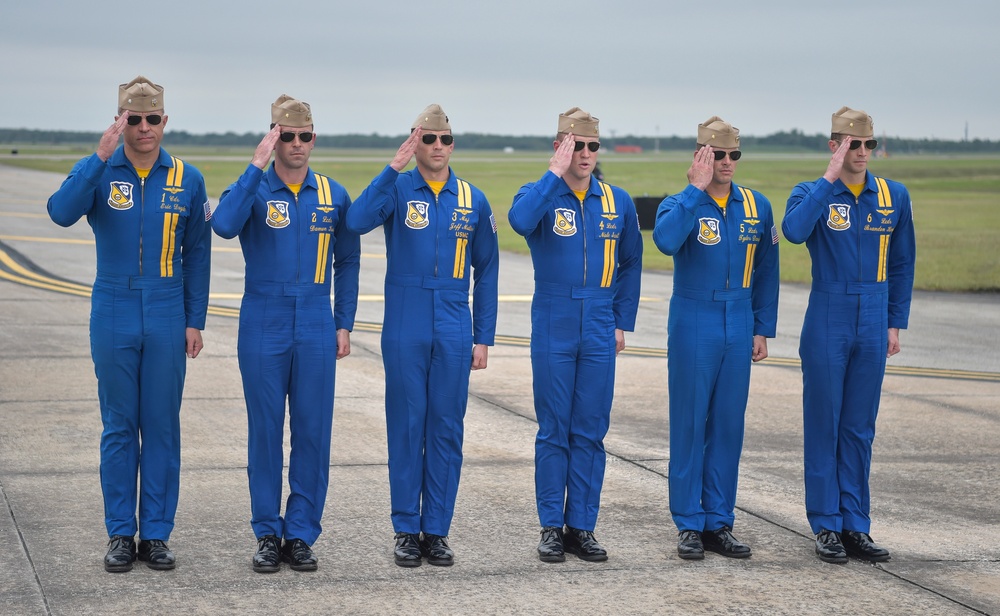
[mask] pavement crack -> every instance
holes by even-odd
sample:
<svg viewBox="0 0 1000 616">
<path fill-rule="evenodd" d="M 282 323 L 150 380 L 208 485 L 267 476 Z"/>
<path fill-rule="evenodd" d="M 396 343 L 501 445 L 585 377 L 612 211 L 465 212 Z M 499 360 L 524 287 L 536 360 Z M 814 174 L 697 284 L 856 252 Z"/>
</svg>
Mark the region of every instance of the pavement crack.
<svg viewBox="0 0 1000 616">
<path fill-rule="evenodd" d="M 43 604 L 46 614 L 52 614 L 47 597 L 41 582 L 40 577 L 27 545 L 11 503 L 5 492 L 2 481 L 0 481 L 0 498 L 7 510 L 18 538 L 19 543 L 27 561 L 28 561 L 38 592 Z"/>
</svg>

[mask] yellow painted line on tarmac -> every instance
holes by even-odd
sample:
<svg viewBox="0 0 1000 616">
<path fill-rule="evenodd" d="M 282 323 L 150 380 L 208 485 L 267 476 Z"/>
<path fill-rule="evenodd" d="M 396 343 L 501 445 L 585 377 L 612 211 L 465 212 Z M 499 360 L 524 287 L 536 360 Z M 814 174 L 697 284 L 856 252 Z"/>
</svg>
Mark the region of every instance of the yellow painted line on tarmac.
<svg viewBox="0 0 1000 616">
<path fill-rule="evenodd" d="M 64 281 L 30 271 L 13 260 L 8 253 L 0 248 L 0 279 L 31 287 L 83 297 L 91 297 L 91 286 Z M 947 369 L 926 368 L 899 366 L 886 366 L 886 375 L 893 375 L 1000 382 L 1000 373 Z M 622 355 L 666 359 L 666 349 L 646 347 L 626 347 Z M 498 335 L 494 338 L 497 344 L 525 347 L 530 346 L 530 337 Z M 801 362 L 796 358 L 767 357 L 760 365 L 800 368 Z M 239 308 L 209 305 L 207 314 L 235 318 L 239 316 Z M 356 322 L 354 331 L 381 332 L 383 326 L 378 323 Z M 530 295 L 500 295 L 500 301 L 511 302 L 530 301 Z M 242 299 L 242 293 L 211 293 L 210 299 Z M 379 294 L 359 294 L 359 301 L 383 301 L 383 296 Z M 658 298 L 645 298 L 646 301 L 664 301 Z M 0 239 L 8 239 L 12 236 L 0 236 Z"/>
<path fill-rule="evenodd" d="M 12 275 L 6 271 L 0 270 L 0 279 L 6 280 L 23 285 L 57 292 L 85 297 L 90 297 L 91 294 L 89 290 L 81 291 L 70 288 L 62 285 L 61 281 L 53 281 L 53 283 L 46 283 L 28 278 Z"/>
<path fill-rule="evenodd" d="M 96 241 L 90 240 L 67 238 L 52 238 L 24 236 L 0 235 L 0 240 L 15 241 L 24 241 L 46 243 L 75 244 L 80 245 L 94 245 Z"/>
<path fill-rule="evenodd" d="M 0 212 L 0 216 L 18 217 L 27 218 L 39 218 L 48 219 L 49 217 L 47 213 L 46 214 L 29 212 Z"/>
<path fill-rule="evenodd" d="M 917 376 L 933 378 L 941 378 L 1000 382 L 1000 373 L 948 369 L 926 368 L 887 365 L 885 375 Z M 788 358 L 768 357 L 759 364 L 801 368 L 801 361 L 796 358 Z"/>
<path fill-rule="evenodd" d="M 57 238 L 34 236 L 0 235 L 0 240 L 42 243 L 71 244 L 78 245 L 95 245 L 95 240 L 89 239 Z M 213 245 L 212 252 L 231 253 L 239 253 L 243 251 L 238 247 L 222 246 Z M 362 253 L 361 257 L 384 259 L 386 255 L 375 253 Z"/>
</svg>

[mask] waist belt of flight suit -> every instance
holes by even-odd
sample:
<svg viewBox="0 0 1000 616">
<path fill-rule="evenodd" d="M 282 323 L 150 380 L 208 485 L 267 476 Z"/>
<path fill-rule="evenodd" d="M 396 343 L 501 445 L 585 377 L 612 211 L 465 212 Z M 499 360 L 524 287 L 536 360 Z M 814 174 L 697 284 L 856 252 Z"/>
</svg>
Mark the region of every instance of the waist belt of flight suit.
<svg viewBox="0 0 1000 616">
<path fill-rule="evenodd" d="M 834 294 L 860 295 L 871 294 L 884 294 L 888 293 L 888 284 L 885 282 L 851 282 L 829 281 L 818 281 L 814 280 L 812 284 L 812 290 Z"/>
<path fill-rule="evenodd" d="M 96 278 L 96 283 L 117 288 L 140 289 L 150 289 L 179 288 L 183 286 L 183 280 L 182 276 L 168 277 L 138 276 L 112 275 L 104 274 L 99 273 Z"/>
<path fill-rule="evenodd" d="M 255 281 L 247 280 L 245 283 L 245 292 L 250 294 L 270 296 L 282 296 L 287 297 L 321 295 L 330 295 L 330 284 L 301 283 L 290 283 L 263 281 Z"/>
<path fill-rule="evenodd" d="M 564 297 L 574 299 L 601 298 L 609 298 L 613 296 L 613 288 L 609 287 L 583 287 L 564 284 L 540 281 L 535 280 L 535 292 L 542 294 L 559 297 Z"/>
<path fill-rule="evenodd" d="M 705 290 L 686 288 L 679 288 L 675 287 L 673 290 L 673 295 L 693 300 L 704 301 L 727 301 L 746 300 L 751 299 L 751 289 L 747 288 L 721 289 L 714 290 L 710 289 Z"/>
<path fill-rule="evenodd" d="M 430 276 L 395 274 L 387 274 L 385 281 L 388 284 L 405 287 L 415 287 L 432 290 L 456 290 L 469 292 L 469 281 L 465 278 L 445 278 Z"/>
</svg>

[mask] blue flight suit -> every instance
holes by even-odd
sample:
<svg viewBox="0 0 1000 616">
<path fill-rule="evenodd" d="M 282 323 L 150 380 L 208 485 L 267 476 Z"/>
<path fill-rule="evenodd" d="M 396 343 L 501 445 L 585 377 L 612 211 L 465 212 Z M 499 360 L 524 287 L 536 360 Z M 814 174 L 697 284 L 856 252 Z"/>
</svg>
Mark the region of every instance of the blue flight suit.
<svg viewBox="0 0 1000 616">
<path fill-rule="evenodd" d="M 582 203 L 562 178 L 548 171 L 536 182 L 524 185 L 515 196 L 508 215 L 512 228 L 527 239 L 533 262 L 535 285 L 532 307 L 531 357 L 535 411 L 538 424 L 535 452 L 536 501 L 541 525 L 593 531 L 597 521 L 606 462 L 603 440 L 608 430 L 614 391 L 616 351 L 615 330 L 633 331 L 638 306 L 643 245 L 634 204 L 627 192 L 592 178 Z"/>
<path fill-rule="evenodd" d="M 93 287 L 90 335 L 103 423 L 100 470 L 108 535 L 134 536 L 139 531 L 141 540 L 168 540 L 174 525 L 180 479 L 180 408 L 186 369 L 186 328 L 204 329 L 208 303 L 211 251 L 210 210 L 202 173 L 162 149 L 145 179 L 141 179 L 120 145 L 105 163 L 95 154 L 79 161 L 46 206 L 52 221 L 67 228 L 85 215 L 95 235 L 98 273 Z M 136 521 L 137 476 L 139 481 L 138 526 Z"/>
<path fill-rule="evenodd" d="M 866 533 L 870 532 L 870 496 L 868 483 L 875 426 L 886 361 L 888 328 L 907 328 L 915 265 L 915 239 L 910 198 L 904 185 L 868 174 L 859 198 L 839 179 L 832 184 L 823 178 L 797 185 L 789 197 L 782 225 L 784 236 L 793 243 L 805 242 L 812 260 L 812 286 L 800 341 L 800 354 L 803 372 L 805 481 L 806 512 L 813 532 L 852 530 Z"/>
<path fill-rule="evenodd" d="M 660 251 L 674 258 L 674 282 L 668 317 L 668 376 L 670 432 L 669 499 L 672 516 L 678 530 L 711 531 L 724 527 L 733 528 L 739 464 L 744 434 L 744 419 L 749 391 L 753 336 L 775 337 L 779 286 L 778 237 L 769 201 L 761 193 L 733 184 L 724 210 L 704 191 L 690 185 L 681 193 L 666 198 L 658 208 L 653 238 Z"/>
<path fill-rule="evenodd" d="M 348 226 L 362 234 L 383 226 L 388 264 L 385 282 L 385 310 L 381 342 L 386 382 L 386 414 L 392 523 L 396 532 L 447 536 L 453 516 L 463 457 L 462 448 L 473 344 L 494 344 L 498 297 L 499 250 L 493 213 L 484 194 L 449 170 L 449 177 L 437 197 L 416 168 L 401 174 L 388 165 L 359 196 L 348 215 Z M 472 311 L 469 307 L 470 264 L 472 270 Z"/>
<path fill-rule="evenodd" d="M 246 264 L 245 289 L 240 312 L 238 356 L 248 414 L 248 470 L 252 515 L 251 524 L 257 539 L 267 535 L 313 544 L 321 532 L 321 520 L 327 495 L 334 402 L 338 329 L 352 330 L 357 307 L 360 258 L 360 237 L 346 227 L 345 216 L 352 202 L 347 191 L 334 180 L 309 170 L 296 196 L 277 175 L 273 165 L 265 172 L 250 164 L 237 182 L 227 187 L 211 220 L 214 231 L 228 240 L 238 234 Z M 289 494 L 281 517 L 284 418 L 287 400 L 291 442 L 288 467 Z M 334 306 L 330 302 L 331 262 L 333 268 Z"/>
</svg>

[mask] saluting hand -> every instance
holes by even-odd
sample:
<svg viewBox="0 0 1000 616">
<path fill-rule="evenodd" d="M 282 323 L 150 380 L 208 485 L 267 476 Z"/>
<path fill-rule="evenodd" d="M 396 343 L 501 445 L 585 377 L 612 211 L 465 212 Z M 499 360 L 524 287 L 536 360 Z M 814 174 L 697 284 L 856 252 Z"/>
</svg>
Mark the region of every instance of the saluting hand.
<svg viewBox="0 0 1000 616">
<path fill-rule="evenodd" d="M 838 148 L 834 151 L 827 169 L 823 176 L 823 178 L 832 183 L 839 179 L 843 168 L 844 161 L 853 138 L 849 136 L 844 136 Z"/>
<path fill-rule="evenodd" d="M 416 150 L 417 145 L 422 135 L 422 127 L 418 127 L 413 130 L 407 139 L 403 143 L 390 163 L 391 167 L 399 173 L 406 167 L 413 156 Z"/>
<path fill-rule="evenodd" d="M 555 150 L 554 154 L 550 159 L 549 171 L 558 177 L 562 177 L 570 167 L 574 151 L 576 141 L 573 134 L 569 132 L 566 136 Z"/>
<path fill-rule="evenodd" d="M 687 173 L 687 177 L 690 184 L 703 191 L 709 186 L 714 174 L 714 149 L 710 146 L 706 145 L 695 152 L 692 163 Z"/>
<path fill-rule="evenodd" d="M 281 126 L 276 124 L 264 137 L 257 147 L 250 163 L 262 170 L 266 168 L 270 161 L 271 155 L 280 136 L 281 130 Z"/>
<path fill-rule="evenodd" d="M 110 158 L 117 146 L 120 137 L 124 132 L 129 112 L 124 110 L 116 119 L 114 123 L 104 132 L 100 140 L 96 153 L 101 160 L 106 162 Z"/>
</svg>

